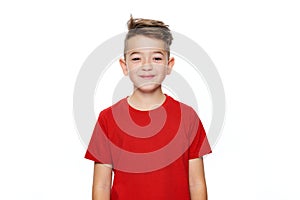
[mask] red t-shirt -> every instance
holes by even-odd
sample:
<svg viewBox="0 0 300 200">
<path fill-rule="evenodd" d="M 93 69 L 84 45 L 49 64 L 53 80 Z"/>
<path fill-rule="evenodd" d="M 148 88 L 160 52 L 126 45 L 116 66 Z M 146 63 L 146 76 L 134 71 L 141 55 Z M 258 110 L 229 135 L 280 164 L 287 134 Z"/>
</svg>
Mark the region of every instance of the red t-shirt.
<svg viewBox="0 0 300 200">
<path fill-rule="evenodd" d="M 190 200 L 188 171 L 189 163 L 189 159 L 198 158 L 206 154 L 211 153 L 211 149 L 207 139 L 205 131 L 201 122 L 195 111 L 190 107 L 166 95 L 166 101 L 159 107 L 149 111 L 143 111 L 137 110 L 130 106 L 125 98 L 100 113 L 96 124 L 86 153 L 85 158 L 98 162 L 112 165 L 114 174 L 113 184 L 111 190 L 111 200 L 167 200 L 171 199 Z"/>
</svg>

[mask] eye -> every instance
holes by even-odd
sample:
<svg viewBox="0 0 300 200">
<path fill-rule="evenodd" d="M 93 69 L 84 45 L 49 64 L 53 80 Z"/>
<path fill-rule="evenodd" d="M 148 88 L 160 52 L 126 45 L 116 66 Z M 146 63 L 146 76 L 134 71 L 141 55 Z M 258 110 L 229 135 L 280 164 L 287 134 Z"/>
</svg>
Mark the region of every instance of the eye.
<svg viewBox="0 0 300 200">
<path fill-rule="evenodd" d="M 141 59 L 137 57 L 136 57 L 135 57 L 130 60 L 135 61 L 137 61 Z"/>
<path fill-rule="evenodd" d="M 153 59 L 156 61 L 161 61 L 163 59 L 160 57 L 154 57 Z"/>
</svg>

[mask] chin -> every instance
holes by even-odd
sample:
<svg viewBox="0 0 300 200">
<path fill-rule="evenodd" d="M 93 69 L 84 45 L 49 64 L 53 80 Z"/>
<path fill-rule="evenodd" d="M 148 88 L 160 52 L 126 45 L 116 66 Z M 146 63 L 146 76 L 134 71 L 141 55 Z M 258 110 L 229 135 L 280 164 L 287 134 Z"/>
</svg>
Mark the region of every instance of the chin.
<svg viewBox="0 0 300 200">
<path fill-rule="evenodd" d="M 160 88 L 161 85 L 159 84 L 148 84 L 150 85 L 139 86 L 141 87 L 136 87 L 136 90 L 138 90 L 145 93 L 150 93 L 155 91 Z"/>
</svg>

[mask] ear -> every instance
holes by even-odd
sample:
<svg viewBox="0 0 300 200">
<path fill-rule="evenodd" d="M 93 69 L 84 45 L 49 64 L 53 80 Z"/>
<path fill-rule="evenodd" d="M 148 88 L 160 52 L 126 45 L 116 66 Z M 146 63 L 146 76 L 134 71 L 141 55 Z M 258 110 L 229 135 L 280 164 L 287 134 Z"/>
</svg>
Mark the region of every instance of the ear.
<svg viewBox="0 0 300 200">
<path fill-rule="evenodd" d="M 174 57 L 170 57 L 168 62 L 167 69 L 167 74 L 169 75 L 170 74 L 175 63 L 175 61 Z"/>
<path fill-rule="evenodd" d="M 121 67 L 124 75 L 127 76 L 128 74 L 128 68 L 127 68 L 125 59 L 121 58 L 120 57 L 119 62 Z"/>
</svg>

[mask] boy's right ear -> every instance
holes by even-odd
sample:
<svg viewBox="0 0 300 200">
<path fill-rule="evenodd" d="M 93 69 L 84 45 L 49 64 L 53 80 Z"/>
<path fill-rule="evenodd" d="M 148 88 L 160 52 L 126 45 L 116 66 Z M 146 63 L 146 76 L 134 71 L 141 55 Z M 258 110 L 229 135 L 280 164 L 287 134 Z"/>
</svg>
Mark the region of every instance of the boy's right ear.
<svg viewBox="0 0 300 200">
<path fill-rule="evenodd" d="M 124 75 L 127 76 L 128 74 L 128 70 L 125 59 L 121 58 L 120 57 L 119 62 L 121 67 Z"/>
</svg>

